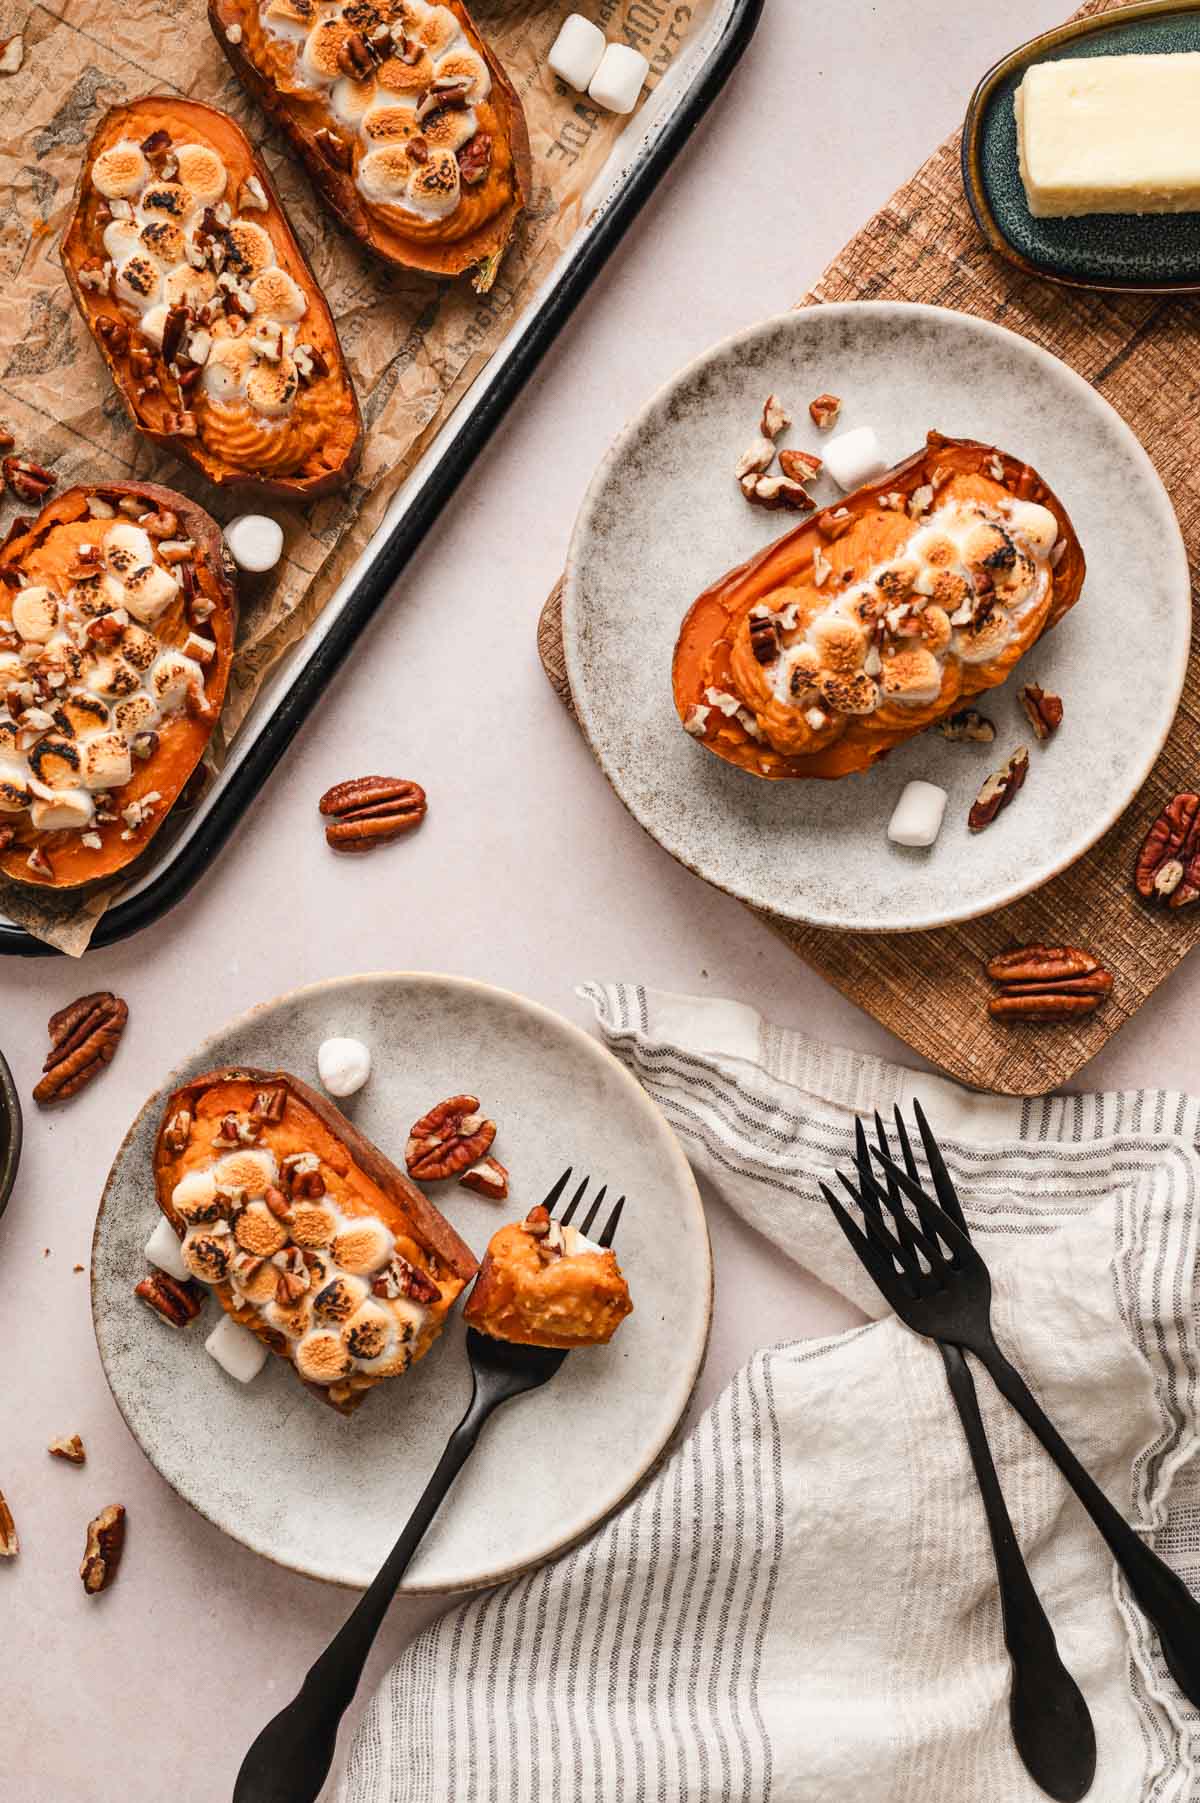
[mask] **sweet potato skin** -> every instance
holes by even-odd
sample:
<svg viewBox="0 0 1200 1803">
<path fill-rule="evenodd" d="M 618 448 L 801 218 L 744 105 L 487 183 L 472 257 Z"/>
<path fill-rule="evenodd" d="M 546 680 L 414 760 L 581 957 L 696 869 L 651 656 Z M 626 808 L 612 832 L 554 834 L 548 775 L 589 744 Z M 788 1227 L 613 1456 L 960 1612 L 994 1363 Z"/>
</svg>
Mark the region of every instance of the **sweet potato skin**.
<svg viewBox="0 0 1200 1803">
<path fill-rule="evenodd" d="M 307 501 L 338 490 L 349 482 L 362 458 L 363 426 L 357 397 L 327 304 L 301 247 L 292 232 L 270 176 L 239 125 L 227 114 L 203 103 L 152 94 L 115 107 L 99 122 L 82 161 L 60 253 L 68 286 L 135 428 L 153 444 L 201 471 L 216 487 L 232 487 L 252 495 Z M 97 254 L 92 238 L 93 216 L 99 199 L 88 174 L 98 152 L 125 136 L 139 143 L 163 126 L 178 140 L 186 132 L 219 150 L 230 172 L 232 190 L 251 173 L 261 182 L 284 252 L 283 265 L 304 290 L 321 348 L 337 380 L 338 408 L 327 443 L 337 449 L 328 466 L 292 475 L 262 474 L 229 466 L 207 451 L 199 440 L 179 437 L 166 428 L 163 417 L 175 408 L 163 392 L 137 396 L 138 383 L 125 353 L 115 353 L 96 328 L 99 318 L 125 318 L 115 300 L 84 287 L 79 272 L 88 258 Z"/>
<path fill-rule="evenodd" d="M 162 749 L 136 771 L 131 799 L 155 789 L 165 801 L 149 834 L 124 842 L 116 831 L 103 831 L 100 851 L 76 843 L 65 851 L 54 849 L 52 880 L 31 872 L 25 859 L 34 844 L 50 845 L 54 836 L 30 831 L 0 857 L 0 870 L 6 878 L 31 888 L 61 892 L 82 890 L 118 875 L 146 851 L 202 757 L 223 706 L 231 670 L 238 617 L 237 575 L 216 521 L 196 503 L 169 488 L 146 482 L 113 482 L 69 489 L 50 500 L 34 520 L 16 520 L 0 550 L 0 569 L 18 567 L 27 549 L 60 522 L 72 522 L 86 514 L 89 494 L 115 502 L 126 496 L 145 502 L 148 511 L 172 511 L 178 516 L 181 530 L 197 547 L 196 569 L 201 591 L 215 605 L 208 626 L 216 645 L 216 656 L 205 674 L 206 718 L 187 716 L 168 754 Z"/>
<path fill-rule="evenodd" d="M 246 29 L 258 11 L 252 0 L 208 0 L 208 17 L 213 33 L 244 88 L 280 128 L 304 164 L 320 196 L 342 226 L 372 254 L 393 265 L 443 277 L 454 277 L 474 268 L 473 286 L 482 294 L 490 289 L 533 184 L 528 124 L 518 94 L 461 0 L 439 0 L 457 17 L 474 49 L 486 60 L 493 80 L 492 100 L 501 114 L 513 159 L 514 193 L 506 206 L 470 237 L 443 244 L 402 244 L 394 234 L 383 232 L 374 220 L 350 173 L 333 166 L 322 152 L 316 134 L 324 114 L 309 119 L 294 98 L 282 92 L 257 66 L 247 51 Z"/>
<path fill-rule="evenodd" d="M 672 677 L 674 699 L 681 723 L 712 682 L 712 660 L 722 656 L 727 635 L 759 599 L 784 585 L 810 559 L 814 545 L 834 558 L 837 545 L 827 543 L 817 523 L 840 507 L 861 514 L 878 507 L 878 496 L 894 491 L 911 495 L 939 467 L 966 474 L 991 467 L 995 459 L 1003 471 L 1003 484 L 1012 494 L 1048 507 L 1058 521 L 1066 549 L 1053 572 L 1052 598 L 1043 632 L 1051 629 L 1079 599 L 1086 571 L 1084 553 L 1063 504 L 1031 466 L 983 442 L 948 438 L 932 430 L 924 447 L 874 481 L 810 517 L 747 562 L 722 577 L 693 603 L 682 623 L 673 658 Z M 915 728 L 869 732 L 853 726 L 830 746 L 809 755 L 790 757 L 752 739 L 736 721 L 723 722 L 719 738 L 703 741 L 712 754 L 762 780 L 835 779 L 865 771 L 897 745 L 934 722 L 925 720 Z M 974 667 L 985 679 L 965 685 L 946 713 L 966 704 L 968 699 L 1003 680 L 1008 672 L 987 678 L 987 665 Z"/>
</svg>

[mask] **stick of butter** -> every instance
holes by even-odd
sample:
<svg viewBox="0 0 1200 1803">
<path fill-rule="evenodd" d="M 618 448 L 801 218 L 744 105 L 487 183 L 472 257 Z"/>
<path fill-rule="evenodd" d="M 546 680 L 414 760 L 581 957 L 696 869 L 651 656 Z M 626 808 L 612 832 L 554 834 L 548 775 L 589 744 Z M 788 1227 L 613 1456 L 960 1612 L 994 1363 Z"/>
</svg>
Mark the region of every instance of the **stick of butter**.
<svg viewBox="0 0 1200 1803">
<path fill-rule="evenodd" d="M 1115 55 L 1035 64 L 1028 69 L 1014 97 L 1021 173 L 1031 213 L 1039 218 L 1101 213 L 1176 213 L 1200 210 L 1200 51 L 1172 54 Z"/>
</svg>

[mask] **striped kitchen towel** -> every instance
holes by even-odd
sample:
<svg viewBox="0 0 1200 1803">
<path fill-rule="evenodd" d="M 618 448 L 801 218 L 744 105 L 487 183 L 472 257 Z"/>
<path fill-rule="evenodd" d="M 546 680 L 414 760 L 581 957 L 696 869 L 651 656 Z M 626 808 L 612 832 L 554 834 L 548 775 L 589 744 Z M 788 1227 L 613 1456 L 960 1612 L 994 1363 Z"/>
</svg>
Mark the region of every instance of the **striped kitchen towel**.
<svg viewBox="0 0 1200 1803">
<path fill-rule="evenodd" d="M 385 1677 L 355 1739 L 339 1803 L 983 1803 L 1029 1803 L 1041 1796 L 1014 1755 L 1007 1725 L 1008 1675 L 984 1516 L 936 1351 L 885 1313 L 817 1199 L 816 1180 L 851 1159 L 854 1115 L 921 1095 L 937 1131 L 977 1241 L 994 1272 L 996 1334 L 1109 1495 L 1194 1586 L 1200 1586 L 1200 1487 L 1194 1463 L 1199 1359 L 1195 1289 L 1200 1192 L 1197 1100 L 1155 1091 L 1017 1102 L 984 1097 L 778 1029 L 742 1005 L 613 985 L 586 987 L 606 1040 L 664 1110 L 698 1171 L 756 1228 L 874 1318 L 840 1337 L 760 1351 L 633 1503 L 558 1563 L 453 1608 L 414 1642 Z M 1100 1747 L 1093 1803 L 1200 1803 L 1200 1722 L 1168 1678 L 1156 1645 L 1085 1516 L 1031 1436 L 980 1374 L 983 1413 L 1018 1535 L 1067 1662 L 1091 1705 Z"/>
</svg>

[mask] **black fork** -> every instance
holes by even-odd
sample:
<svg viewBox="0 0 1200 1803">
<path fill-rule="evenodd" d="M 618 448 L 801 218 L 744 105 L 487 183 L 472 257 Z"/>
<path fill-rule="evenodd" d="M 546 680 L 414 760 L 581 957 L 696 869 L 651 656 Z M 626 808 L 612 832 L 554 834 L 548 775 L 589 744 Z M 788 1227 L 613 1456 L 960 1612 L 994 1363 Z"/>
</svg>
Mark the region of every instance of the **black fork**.
<svg viewBox="0 0 1200 1803">
<path fill-rule="evenodd" d="M 950 1390 L 962 1424 L 985 1511 L 997 1576 L 1004 1636 L 1013 1671 L 1008 1708 L 1014 1745 L 1031 1778 L 1057 1803 L 1077 1803 L 1089 1790 L 1096 1774 L 1096 1742 L 1093 1722 L 1080 1689 L 1060 1658 L 1055 1636 L 1026 1568 L 991 1454 L 967 1357 L 956 1345 L 938 1342 Z M 897 1181 L 889 1174 L 882 1188 L 876 1179 L 862 1122 L 856 1122 L 858 1197 L 869 1229 L 886 1232 L 880 1209 L 887 1207 L 898 1234 L 907 1239 L 910 1228 Z M 903 1118 L 898 1107 L 894 1110 L 895 1126 L 907 1175 L 917 1183 L 918 1170 Z M 943 1207 L 968 1239 L 969 1229 L 951 1185 L 938 1190 Z M 887 1158 L 891 1152 L 879 1112 L 875 1114 L 877 1148 Z M 931 1138 L 923 1111 L 916 1105 L 916 1121 L 927 1147 Z"/>
<path fill-rule="evenodd" d="M 1001 1391 L 1043 1445 L 1101 1533 L 1144 1616 L 1158 1632 L 1165 1661 L 1180 1691 L 1200 1708 L 1200 1607 L 1183 1582 L 1124 1520 L 1047 1417 L 1019 1373 L 996 1344 L 991 1325 L 991 1285 L 987 1265 L 944 1205 L 956 1195 L 933 1135 L 927 1130 L 922 1134 L 938 1202 L 886 1154 L 874 1150 L 872 1160 L 894 1181 L 909 1209 L 901 1208 L 907 1224 L 904 1233 L 864 1210 L 865 1233 L 825 1184 L 821 1188 L 851 1245 L 895 1313 L 916 1332 L 975 1352 Z M 856 1202 L 862 1202 L 851 1184 L 839 1174 L 839 1179 Z"/>
<path fill-rule="evenodd" d="M 315 1803 L 332 1762 L 340 1720 L 355 1693 L 366 1659 L 401 1579 L 449 1489 L 473 1449 L 488 1418 L 502 1404 L 551 1381 L 567 1356 L 567 1351 L 506 1343 L 469 1329 L 466 1346 L 474 1380 L 471 1400 L 387 1561 L 333 1640 L 312 1666 L 295 1698 L 264 1727 L 247 1753 L 238 1774 L 232 1803 Z M 611 1247 L 625 1201 L 624 1195 L 612 1207 L 597 1243 Z M 568 1167 L 546 1198 L 544 1206 L 553 1213 L 573 1174 Z M 569 1225 L 587 1192 L 590 1179 L 583 1179 L 559 1222 Z M 589 1234 L 605 1199 L 606 1187 L 601 1187 L 583 1221 L 581 1232 Z"/>
</svg>

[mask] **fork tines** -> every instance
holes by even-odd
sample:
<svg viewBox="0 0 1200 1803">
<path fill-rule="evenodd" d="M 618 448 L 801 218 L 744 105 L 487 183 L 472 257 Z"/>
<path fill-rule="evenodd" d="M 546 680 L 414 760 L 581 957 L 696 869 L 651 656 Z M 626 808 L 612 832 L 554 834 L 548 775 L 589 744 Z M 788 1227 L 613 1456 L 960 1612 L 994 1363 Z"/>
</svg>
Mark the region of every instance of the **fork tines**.
<svg viewBox="0 0 1200 1803">
<path fill-rule="evenodd" d="M 597 1237 L 597 1243 L 607 1249 L 612 1246 L 626 1198 L 623 1194 L 614 1205 L 603 1228 Z M 572 1174 L 572 1167 L 568 1167 L 554 1185 L 542 1204 L 553 1219 L 554 1211 L 566 1188 Z M 607 1194 L 607 1185 L 602 1185 L 578 1230 L 585 1236 L 589 1236 Z M 560 1219 L 560 1226 L 570 1225 L 589 1188 L 590 1178 L 585 1176 Z"/>
</svg>

